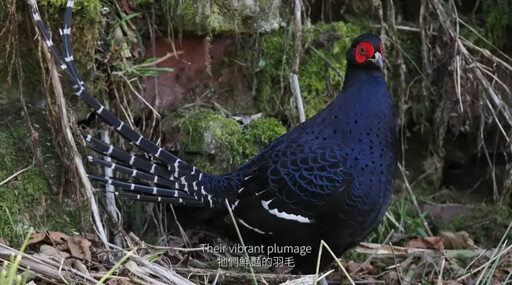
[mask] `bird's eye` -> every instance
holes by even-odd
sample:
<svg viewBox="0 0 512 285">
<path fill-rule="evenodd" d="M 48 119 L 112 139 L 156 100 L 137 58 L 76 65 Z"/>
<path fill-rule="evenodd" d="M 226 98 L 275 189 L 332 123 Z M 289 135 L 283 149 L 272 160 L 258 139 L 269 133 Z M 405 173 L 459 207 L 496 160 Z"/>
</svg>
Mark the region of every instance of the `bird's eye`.
<svg viewBox="0 0 512 285">
<path fill-rule="evenodd" d="M 365 55 L 365 51 L 364 46 L 360 46 L 359 53 L 364 56 Z"/>
<path fill-rule="evenodd" d="M 369 58 L 373 57 L 375 51 L 373 45 L 369 42 L 364 41 L 359 43 L 356 47 L 355 52 L 355 61 L 360 64 L 363 63 Z"/>
</svg>

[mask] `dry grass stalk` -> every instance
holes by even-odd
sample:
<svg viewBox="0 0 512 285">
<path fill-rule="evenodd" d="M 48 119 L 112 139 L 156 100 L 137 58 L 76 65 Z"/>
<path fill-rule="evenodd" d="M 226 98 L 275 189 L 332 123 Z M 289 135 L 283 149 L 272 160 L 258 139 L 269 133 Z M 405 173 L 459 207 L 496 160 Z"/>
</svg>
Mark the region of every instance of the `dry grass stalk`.
<svg viewBox="0 0 512 285">
<path fill-rule="evenodd" d="M 302 5 L 301 0 L 294 0 L 294 31 L 295 35 L 294 40 L 294 54 L 293 59 L 292 70 L 290 76 L 290 83 L 292 92 L 295 98 L 298 110 L 299 118 L 301 123 L 306 120 L 305 115 L 300 88 L 298 77 L 300 63 L 300 59 L 302 52 L 302 16 L 301 18 L 302 10 Z"/>
<path fill-rule="evenodd" d="M 53 87 L 53 90 L 56 98 L 56 102 L 61 115 L 60 126 L 63 132 L 64 138 L 70 155 L 69 160 L 72 161 L 74 167 L 89 199 L 90 206 L 99 236 L 106 246 L 109 244 L 104 230 L 99 211 L 95 198 L 93 189 L 86 172 L 72 133 L 71 128 L 72 125 L 69 119 L 67 111 L 67 106 L 57 68 L 45 44 L 42 49 L 49 69 L 49 73 Z M 34 1 L 30 1 L 30 5 L 37 8 L 37 3 Z M 42 38 L 38 39 L 42 42 Z"/>
</svg>

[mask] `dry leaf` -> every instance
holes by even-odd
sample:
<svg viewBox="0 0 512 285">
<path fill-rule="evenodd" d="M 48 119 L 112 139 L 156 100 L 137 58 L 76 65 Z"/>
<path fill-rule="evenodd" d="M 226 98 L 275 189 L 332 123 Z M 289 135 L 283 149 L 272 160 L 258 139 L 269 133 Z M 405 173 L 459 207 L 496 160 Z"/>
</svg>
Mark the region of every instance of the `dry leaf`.
<svg viewBox="0 0 512 285">
<path fill-rule="evenodd" d="M 35 244 L 40 242 L 43 241 L 46 235 L 46 233 L 44 232 L 36 232 L 38 233 L 33 233 L 30 238 L 28 242 L 28 245 Z"/>
<path fill-rule="evenodd" d="M 39 255 L 58 262 L 60 263 L 62 259 L 67 259 L 70 255 L 69 253 L 57 250 L 56 248 L 48 245 L 47 245 L 42 244 L 39 250 Z"/>
<path fill-rule="evenodd" d="M 408 248 L 435 249 L 440 251 L 444 249 L 443 239 L 441 237 L 433 236 L 435 237 L 430 237 L 422 238 L 422 237 L 409 241 L 406 246 Z"/>
<path fill-rule="evenodd" d="M 68 247 L 71 254 L 74 257 L 82 259 L 89 261 L 91 261 L 91 253 L 90 249 L 91 243 L 90 241 L 80 236 L 76 236 L 68 239 L 67 242 Z"/>
<path fill-rule="evenodd" d="M 468 233 L 464 231 L 459 232 L 455 233 L 449 232 L 440 232 L 439 235 L 443 240 L 444 248 L 447 249 L 465 249 L 476 248 L 474 241 L 470 238 Z"/>
<path fill-rule="evenodd" d="M 32 235 L 28 243 L 30 245 L 39 243 L 43 241 L 47 243 L 58 245 L 65 243 L 69 237 L 69 236 L 63 233 L 59 232 L 47 231 L 49 232 L 39 232 L 32 234 Z"/>
<path fill-rule="evenodd" d="M 92 242 L 100 242 L 100 241 L 97 235 L 96 234 L 88 233 L 85 233 L 78 235 Z"/>
<path fill-rule="evenodd" d="M 368 263 L 358 263 L 351 261 L 348 263 L 342 262 L 342 264 L 347 271 L 347 272 L 351 273 L 355 273 L 359 275 L 366 275 L 370 274 L 370 275 L 374 273 L 374 269 L 372 265 Z"/>
<path fill-rule="evenodd" d="M 50 240 L 50 242 L 57 245 L 65 243 L 70 237 L 67 235 L 63 233 L 59 232 L 55 232 L 49 231 L 47 234 L 47 235 Z"/>
<path fill-rule="evenodd" d="M 89 275 L 89 273 L 86 266 L 79 260 L 77 259 L 71 259 L 71 264 L 73 268 L 80 272 L 86 274 L 84 275 Z"/>
</svg>

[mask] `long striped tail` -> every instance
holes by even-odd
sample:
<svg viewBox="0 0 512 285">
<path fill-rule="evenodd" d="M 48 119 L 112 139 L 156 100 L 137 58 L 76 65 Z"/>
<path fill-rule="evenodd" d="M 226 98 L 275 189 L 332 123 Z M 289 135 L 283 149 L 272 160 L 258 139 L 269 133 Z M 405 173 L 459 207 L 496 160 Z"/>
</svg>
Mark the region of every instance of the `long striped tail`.
<svg viewBox="0 0 512 285">
<path fill-rule="evenodd" d="M 118 164 L 91 157 L 89 161 L 100 165 L 109 167 L 135 181 L 135 183 L 121 181 L 95 175 L 89 175 L 90 179 L 101 183 L 113 185 L 123 190 L 120 194 L 135 199 L 176 204 L 181 204 L 189 206 L 204 206 L 215 207 L 221 204 L 218 199 L 214 199 L 213 195 L 205 190 L 204 181 L 212 176 L 202 172 L 197 168 L 186 163 L 157 145 L 128 126 L 100 103 L 88 92 L 76 69 L 71 50 L 71 23 L 74 0 L 68 0 L 64 18 L 64 25 L 60 32 L 62 39 L 63 60 L 58 53 L 51 39 L 51 35 L 41 19 L 35 0 L 28 0 L 32 16 L 43 39 L 61 70 L 67 74 L 72 83 L 76 94 L 88 105 L 105 121 L 116 130 L 119 134 L 151 156 L 151 159 L 138 156 L 104 143 L 86 134 L 84 137 L 92 150 L 111 157 L 120 163 Z"/>
</svg>

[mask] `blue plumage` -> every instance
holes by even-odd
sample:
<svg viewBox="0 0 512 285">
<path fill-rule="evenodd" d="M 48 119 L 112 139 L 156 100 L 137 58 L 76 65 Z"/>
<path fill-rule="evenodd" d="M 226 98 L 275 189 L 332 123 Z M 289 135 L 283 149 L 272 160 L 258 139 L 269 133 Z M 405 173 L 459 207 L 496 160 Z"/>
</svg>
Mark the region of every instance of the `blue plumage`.
<svg viewBox="0 0 512 285">
<path fill-rule="evenodd" d="M 274 242 L 285 245 L 307 245 L 316 246 L 322 238 L 339 254 L 363 239 L 376 227 L 383 217 L 391 196 L 397 162 L 398 143 L 396 119 L 393 104 L 378 62 L 357 63 L 353 58 L 361 42 L 371 43 L 375 51 L 381 49 L 379 37 L 366 33 L 356 39 L 347 54 L 348 67 L 343 90 L 333 102 L 317 115 L 295 128 L 272 144 L 255 158 L 219 180 L 230 180 L 234 188 L 218 187 L 218 191 L 224 193 L 235 193 L 236 197 L 229 195 L 230 202 L 235 204 L 235 214 L 249 230 L 257 232 Z M 312 270 L 316 256 L 299 264 L 305 272 Z M 296 234 L 297 229 L 302 235 Z"/>
<path fill-rule="evenodd" d="M 122 190 L 121 194 L 130 198 L 196 207 L 225 208 L 227 200 L 245 234 L 252 234 L 255 239 L 268 244 L 310 246 L 314 251 L 308 255 L 293 255 L 298 268 L 306 273 L 314 271 L 320 240 L 324 240 L 336 254 L 340 254 L 366 237 L 381 221 L 390 199 L 397 163 L 397 127 L 393 104 L 382 73 L 383 59 L 382 42 L 376 35 L 364 34 L 355 39 L 347 54 L 347 70 L 343 89 L 333 102 L 317 115 L 296 127 L 272 143 L 258 155 L 231 172 L 224 175 L 216 176 L 205 173 L 181 160 L 142 136 L 116 117 L 88 93 L 75 68 L 71 54 L 70 39 L 72 1 L 68 1 L 63 32 L 63 47 L 65 58 L 61 59 L 52 42 L 35 6 L 31 7 L 33 17 L 45 41 L 61 68 L 67 72 L 78 95 L 101 117 L 129 141 L 150 155 L 153 160 L 124 151 L 95 139 L 88 135 L 83 135 L 91 149 L 99 153 L 112 157 L 116 162 L 110 162 L 90 157 L 90 161 L 132 177 L 138 184 L 113 180 L 90 174 L 90 179 L 102 183 L 114 185 Z M 323 266 L 331 259 L 324 254 Z"/>
</svg>

